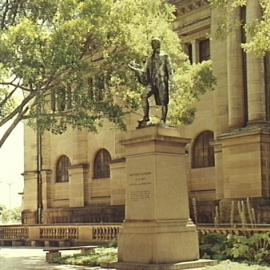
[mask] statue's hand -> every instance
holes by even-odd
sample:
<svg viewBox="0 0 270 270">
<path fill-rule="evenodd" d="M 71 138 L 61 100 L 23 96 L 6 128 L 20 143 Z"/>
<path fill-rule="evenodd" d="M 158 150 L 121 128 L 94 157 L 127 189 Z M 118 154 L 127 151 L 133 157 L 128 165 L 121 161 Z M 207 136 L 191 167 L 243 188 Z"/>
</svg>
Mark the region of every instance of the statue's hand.
<svg viewBox="0 0 270 270">
<path fill-rule="evenodd" d="M 134 61 L 133 61 L 129 63 L 128 66 L 130 69 L 136 72 L 142 72 L 142 70 L 139 64 L 138 64 Z"/>
</svg>

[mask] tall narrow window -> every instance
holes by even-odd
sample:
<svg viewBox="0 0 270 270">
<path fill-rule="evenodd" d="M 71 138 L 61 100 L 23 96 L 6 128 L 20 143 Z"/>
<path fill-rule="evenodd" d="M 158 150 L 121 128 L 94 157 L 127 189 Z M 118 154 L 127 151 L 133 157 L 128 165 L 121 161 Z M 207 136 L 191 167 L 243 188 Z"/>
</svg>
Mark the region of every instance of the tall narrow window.
<svg viewBox="0 0 270 270">
<path fill-rule="evenodd" d="M 51 90 L 51 110 L 54 111 L 64 111 L 72 108 L 72 89 L 70 85 L 64 85 L 64 84 L 59 87 Z"/>
<path fill-rule="evenodd" d="M 203 40 L 199 41 L 199 62 L 206 61 L 210 59 L 210 40 L 208 39 Z"/>
<path fill-rule="evenodd" d="M 242 72 L 244 87 L 244 94 L 243 98 L 244 104 L 244 119 L 246 125 L 248 121 L 248 103 L 247 84 L 247 56 L 245 51 L 242 47 Z M 240 17 L 241 23 L 241 43 L 246 43 L 246 32 L 245 28 L 246 22 L 246 7 L 241 7 L 241 13 Z"/>
<path fill-rule="evenodd" d="M 105 149 L 102 149 L 98 151 L 95 157 L 94 164 L 94 177 L 95 179 L 108 178 L 110 177 L 110 169 L 111 157 L 109 152 Z"/>
<path fill-rule="evenodd" d="M 269 77 L 270 71 L 270 54 L 268 53 L 267 52 L 264 59 L 265 77 L 265 88 L 266 112 L 268 122 L 270 119 L 270 107 L 269 109 L 270 103 L 270 75 Z"/>
<path fill-rule="evenodd" d="M 71 165 L 71 163 L 68 157 L 64 155 L 58 159 L 56 166 L 56 182 L 68 182 L 69 180 L 69 176 L 68 169 Z"/>
<path fill-rule="evenodd" d="M 212 147 L 210 144 L 214 139 L 214 133 L 210 131 L 203 131 L 195 140 L 192 150 L 192 168 L 197 168 L 210 167 L 215 166 L 214 153 L 213 145 Z"/>
<path fill-rule="evenodd" d="M 189 60 L 191 64 L 193 63 L 193 59 L 192 44 L 190 43 L 186 43 L 188 44 L 184 44 L 186 45 L 185 49 L 186 53 L 188 56 Z"/>
</svg>

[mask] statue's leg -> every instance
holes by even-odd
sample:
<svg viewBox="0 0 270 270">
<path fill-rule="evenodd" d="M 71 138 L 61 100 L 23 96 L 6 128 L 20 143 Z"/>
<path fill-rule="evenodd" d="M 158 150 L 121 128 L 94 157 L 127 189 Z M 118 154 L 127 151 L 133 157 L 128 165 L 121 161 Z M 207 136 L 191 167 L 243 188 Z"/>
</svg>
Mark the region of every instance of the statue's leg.
<svg viewBox="0 0 270 270">
<path fill-rule="evenodd" d="M 166 122 L 168 109 L 168 105 L 162 105 L 162 109 L 161 107 L 162 111 L 162 115 L 161 120 L 165 125 Z"/>
<path fill-rule="evenodd" d="M 143 119 L 143 121 L 149 121 L 149 108 L 150 108 L 148 99 L 152 94 L 152 93 L 150 90 L 149 92 L 142 95 L 142 105 L 144 114 Z"/>
</svg>

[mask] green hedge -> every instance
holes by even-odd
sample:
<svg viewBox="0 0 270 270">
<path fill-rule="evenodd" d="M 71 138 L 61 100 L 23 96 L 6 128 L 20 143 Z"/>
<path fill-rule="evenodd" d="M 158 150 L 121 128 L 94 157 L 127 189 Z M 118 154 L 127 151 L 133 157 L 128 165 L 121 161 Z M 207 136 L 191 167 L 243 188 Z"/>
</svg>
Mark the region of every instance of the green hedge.
<svg viewBox="0 0 270 270">
<path fill-rule="evenodd" d="M 231 260 L 245 262 L 264 264 L 270 264 L 270 232 L 265 233 L 257 233 L 249 237 L 244 236 L 240 236 L 230 235 L 226 236 L 222 234 L 216 233 L 211 233 L 207 235 L 200 237 L 200 254 L 202 258 L 209 258 L 219 260 L 229 259 Z"/>
</svg>

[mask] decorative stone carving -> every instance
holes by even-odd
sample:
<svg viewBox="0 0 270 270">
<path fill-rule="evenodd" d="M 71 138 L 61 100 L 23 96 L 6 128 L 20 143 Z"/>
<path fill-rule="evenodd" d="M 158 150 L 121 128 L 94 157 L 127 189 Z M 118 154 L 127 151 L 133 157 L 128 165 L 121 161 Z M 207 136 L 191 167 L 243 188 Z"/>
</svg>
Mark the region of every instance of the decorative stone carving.
<svg viewBox="0 0 270 270">
<path fill-rule="evenodd" d="M 171 0 L 170 2 L 175 5 L 176 5 L 177 9 L 177 16 L 180 16 L 186 14 L 195 10 L 202 7 L 209 5 L 209 1 L 207 0 Z"/>
</svg>

